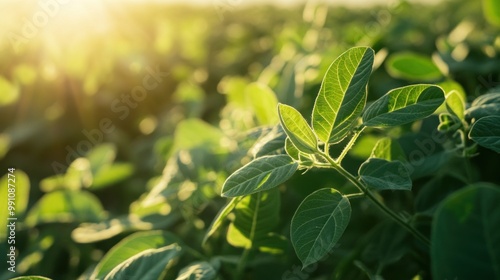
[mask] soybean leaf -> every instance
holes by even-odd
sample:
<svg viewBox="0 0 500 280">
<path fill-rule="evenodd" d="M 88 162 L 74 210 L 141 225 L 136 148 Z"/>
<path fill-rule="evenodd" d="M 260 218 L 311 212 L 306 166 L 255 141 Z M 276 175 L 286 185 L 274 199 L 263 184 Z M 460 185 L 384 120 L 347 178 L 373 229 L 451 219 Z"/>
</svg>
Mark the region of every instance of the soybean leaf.
<svg viewBox="0 0 500 280">
<path fill-rule="evenodd" d="M 377 126 L 384 127 L 397 126 L 417 120 L 431 115 L 444 101 L 444 94 L 442 89 L 433 85 L 423 85 L 414 85 L 393 89 L 370 105 L 363 114 L 363 124 L 366 126 Z"/>
<path fill-rule="evenodd" d="M 500 279 L 500 230 L 500 209 L 497 204 L 500 199 L 500 192 L 498 186 L 484 183 L 480 183 L 460 190 L 447 197 L 438 208 L 433 220 L 431 239 L 431 254 L 433 279 Z"/>
<path fill-rule="evenodd" d="M 316 262 L 331 251 L 342 235 L 347 226 L 350 219 L 351 211 L 351 207 L 348 199 L 336 190 L 327 188 L 318 190 L 306 197 L 299 206 L 292 219 L 291 224 L 291 240 L 296 253 L 304 267 Z"/>
<path fill-rule="evenodd" d="M 163 279 L 168 266 L 178 258 L 182 252 L 181 247 L 176 244 L 173 244 L 157 249 L 148 249 L 137 254 L 116 266 L 103 280 L 136 279 Z"/>
<path fill-rule="evenodd" d="M 276 155 L 274 156 L 265 156 L 254 160 L 236 171 L 227 178 L 222 188 L 222 196 L 228 197 L 232 197 L 251 194 L 257 192 L 267 190 L 277 186 L 284 182 L 294 174 L 298 167 L 298 163 L 294 162 L 288 155 Z"/>
<path fill-rule="evenodd" d="M 178 276 L 175 280 L 209 280 L 213 279 L 217 276 L 217 272 L 213 266 L 209 263 L 204 261 L 195 262 L 184 268 L 180 271 Z"/>
<path fill-rule="evenodd" d="M 305 153 L 315 153 L 317 150 L 317 140 L 316 136 L 305 120 L 299 112 L 294 108 L 290 106 L 282 104 L 278 104 L 278 111 L 281 124 L 283 129 L 291 141 L 297 149 Z"/>
<path fill-rule="evenodd" d="M 453 90 L 446 95 L 446 106 L 449 112 L 451 113 L 459 119 L 464 120 L 465 115 L 464 110 L 465 112 L 465 105 L 464 101 L 458 92 L 459 91 Z"/>
<path fill-rule="evenodd" d="M 28 213 L 25 221 L 27 225 L 31 226 L 42 223 L 59 222 L 65 223 L 70 222 L 96 222 L 101 221 L 104 217 L 104 210 L 98 198 L 94 195 L 88 192 L 82 191 L 60 190 L 46 194 L 32 207 Z"/>
<path fill-rule="evenodd" d="M 106 166 L 100 169 L 94 176 L 92 184 L 90 187 L 93 190 L 104 188 L 112 185 L 122 181 L 130 177 L 134 173 L 134 168 L 133 164 L 127 163 L 114 163 L 114 164 Z"/>
<path fill-rule="evenodd" d="M 178 242 L 178 238 L 174 235 L 168 232 L 160 231 L 139 232 L 126 237 L 109 250 L 97 265 L 89 279 L 102 279 L 116 267 L 121 263 L 134 256 L 149 249 L 157 249 Z"/>
<path fill-rule="evenodd" d="M 442 74 L 437 66 L 433 63 L 431 59 L 425 56 L 418 54 L 410 52 L 405 52 L 403 53 L 398 53 L 390 56 L 387 61 L 386 66 L 387 72 L 393 77 L 397 78 L 401 78 L 413 81 L 434 81 L 442 78 Z"/>
<path fill-rule="evenodd" d="M 466 110 L 466 116 L 471 119 L 473 118 L 477 120 L 483 117 L 495 115 L 500 117 L 500 93 L 496 92 L 494 93 L 490 93 L 482 95 L 477 98 L 472 102 L 471 107 Z"/>
<path fill-rule="evenodd" d="M 24 213 L 28 204 L 30 189 L 30 181 L 28 175 L 23 171 L 17 168 L 13 174 L 9 173 L 4 175 L 0 180 L 0 201 L 2 201 L 0 211 L 0 219 L 6 222 L 8 218 L 20 218 Z M 0 241 L 7 237 L 7 227 L 4 226 L 0 228 Z M 9 210 L 9 207 L 11 207 L 15 210 Z"/>
<path fill-rule="evenodd" d="M 474 141 L 480 145 L 496 152 L 500 154 L 500 116 L 487 116 L 479 119 L 473 124 L 469 133 L 469 137 Z"/>
<path fill-rule="evenodd" d="M 267 155 L 279 154 L 283 154 L 283 148 L 286 137 L 287 137 L 281 126 L 279 124 L 271 128 L 262 136 L 254 143 L 249 152 L 254 158 L 256 158 Z"/>
<path fill-rule="evenodd" d="M 486 19 L 487 19 L 489 23 L 493 25 L 500 26 L 500 2 L 496 0 L 483 0 L 483 11 Z"/>
<path fill-rule="evenodd" d="M 248 102 L 252 107 L 256 117 L 260 125 L 273 125 L 277 123 L 278 117 L 275 109 L 278 103 L 277 97 L 270 87 L 264 84 L 260 83 L 250 83 L 245 89 L 244 93 L 246 98 Z"/>
<path fill-rule="evenodd" d="M 248 249 L 260 249 L 262 244 L 267 248 L 270 243 L 265 241 L 269 239 L 274 240 L 270 234 L 279 222 L 280 196 L 277 188 L 266 192 L 261 192 L 244 197 L 236 206 L 234 212 L 235 216 L 234 220 L 230 225 L 227 234 L 227 239 L 228 243 L 236 247 L 240 247 Z"/>
<path fill-rule="evenodd" d="M 374 52 L 371 48 L 363 47 L 356 47 L 348 50 L 342 54 L 332 63 L 327 71 L 323 80 L 313 109 L 312 120 L 312 126 L 318 137 L 323 143 L 335 143 L 339 142 L 348 135 L 351 127 L 355 124 L 365 105 L 367 96 L 366 88 L 372 69 L 374 58 Z"/>
<path fill-rule="evenodd" d="M 370 157 L 382 159 L 389 161 L 395 160 L 406 161 L 406 158 L 404 152 L 398 142 L 393 140 L 389 137 L 385 137 L 377 141 L 373 149 Z"/>
<path fill-rule="evenodd" d="M 388 189 L 395 190 L 411 190 L 412 182 L 408 171 L 405 167 L 404 164 L 399 161 L 388 161 L 383 159 L 371 158 L 361 165 L 358 172 L 361 180 L 371 188 L 378 190 L 384 190 Z"/>
<path fill-rule="evenodd" d="M 221 226 L 223 222 L 231 212 L 239 201 L 243 198 L 241 197 L 235 197 L 237 198 L 232 198 L 219 212 L 213 221 L 208 230 L 202 242 L 202 245 L 204 245 L 210 236 Z"/>
<path fill-rule="evenodd" d="M 290 139 L 290 138 L 287 137 L 285 143 L 285 150 L 288 155 L 293 159 L 296 161 L 297 161 L 301 160 L 299 156 L 300 152 L 295 146 Z"/>
</svg>

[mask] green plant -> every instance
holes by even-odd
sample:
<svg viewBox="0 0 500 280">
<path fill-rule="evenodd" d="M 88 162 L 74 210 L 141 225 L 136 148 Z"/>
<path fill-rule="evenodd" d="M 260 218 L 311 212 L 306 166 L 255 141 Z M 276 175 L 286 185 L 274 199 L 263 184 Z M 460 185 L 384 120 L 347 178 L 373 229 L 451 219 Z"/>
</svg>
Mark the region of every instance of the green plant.
<svg viewBox="0 0 500 280">
<path fill-rule="evenodd" d="M 331 168 L 343 176 L 356 187 L 357 193 L 343 194 L 333 188 L 317 190 L 304 199 L 292 218 L 290 235 L 293 246 L 304 267 L 318 261 L 332 250 L 349 223 L 351 212 L 349 200 L 362 196 L 372 201 L 375 205 L 427 246 L 431 245 L 429 239 L 415 228 L 412 224 L 387 207 L 374 193 L 379 190 L 411 190 L 411 179 L 400 154 L 383 140 L 376 145 L 371 157 L 360 166 L 357 177 L 342 167 L 342 159 L 353 146 L 356 140 L 365 129 L 375 127 L 382 128 L 398 126 L 429 116 L 445 101 L 443 89 L 432 85 L 413 85 L 392 90 L 365 109 L 367 94 L 366 89 L 373 65 L 374 51 L 366 47 L 356 47 L 345 52 L 332 63 L 324 77 L 320 90 L 315 102 L 310 126 L 297 110 L 287 105 L 279 104 L 278 109 L 281 126 L 287 136 L 285 144 L 286 155 L 275 155 L 257 158 L 232 174 L 226 181 L 222 190 L 222 195 L 228 197 L 237 197 L 269 190 L 289 179 L 296 170 L 315 168 Z M 332 157 L 329 151 L 331 146 L 341 143 L 346 138 L 350 138 L 338 157 Z"/>
</svg>

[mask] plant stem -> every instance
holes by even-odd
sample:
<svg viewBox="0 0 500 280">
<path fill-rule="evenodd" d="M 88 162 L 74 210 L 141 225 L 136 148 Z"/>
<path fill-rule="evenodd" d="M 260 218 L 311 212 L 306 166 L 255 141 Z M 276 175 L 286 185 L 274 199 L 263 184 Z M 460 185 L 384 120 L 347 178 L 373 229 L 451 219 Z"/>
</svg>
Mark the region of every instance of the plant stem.
<svg viewBox="0 0 500 280">
<path fill-rule="evenodd" d="M 238 263 L 236 273 L 236 279 L 240 279 L 245 269 L 247 260 L 251 249 L 245 248 L 239 262 Z"/>
<path fill-rule="evenodd" d="M 381 210 L 394 220 L 394 221 L 400 225 L 412 234 L 416 238 L 428 246 L 430 246 L 430 240 L 416 229 L 409 224 L 388 207 L 382 202 L 378 200 L 368 188 L 355 177 L 336 162 L 329 156 L 325 154 L 321 154 L 332 166 L 335 170 L 345 177 L 352 183 L 369 199 Z"/>
<path fill-rule="evenodd" d="M 352 147 L 359 136 L 366 127 L 365 126 L 361 126 L 358 130 L 357 128 L 354 134 L 348 143 L 344 148 L 339 156 L 336 161 L 338 165 L 340 163 L 347 153 Z"/>
</svg>

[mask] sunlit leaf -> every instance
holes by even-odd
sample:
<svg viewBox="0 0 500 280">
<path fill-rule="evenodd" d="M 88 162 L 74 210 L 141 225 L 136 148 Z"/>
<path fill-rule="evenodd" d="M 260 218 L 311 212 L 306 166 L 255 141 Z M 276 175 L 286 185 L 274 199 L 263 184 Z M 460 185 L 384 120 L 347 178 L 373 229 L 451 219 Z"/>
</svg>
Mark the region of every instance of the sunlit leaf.
<svg viewBox="0 0 500 280">
<path fill-rule="evenodd" d="M 389 161 L 377 158 L 370 158 L 360 166 L 359 171 L 360 179 L 372 189 L 381 190 L 389 189 L 394 190 L 411 190 L 412 182 L 408 171 L 400 161 Z"/>
<path fill-rule="evenodd" d="M 274 189 L 266 192 L 261 192 L 244 197 L 236 206 L 234 212 L 234 220 L 230 225 L 227 234 L 227 239 L 228 243 L 236 247 L 240 247 L 248 249 L 258 249 L 262 243 L 270 244 L 264 240 L 271 238 L 269 235 L 279 222 L 280 197 L 278 189 Z"/>
<path fill-rule="evenodd" d="M 104 218 L 104 210 L 98 198 L 91 193 L 83 191 L 59 190 L 44 195 L 40 199 L 30 210 L 28 213 L 25 221 L 27 225 L 33 226 L 42 223 L 59 222 L 63 223 L 74 222 L 98 222 Z"/>
<path fill-rule="evenodd" d="M 140 230 L 148 230 L 166 228 L 178 222 L 181 218 L 180 213 L 175 212 L 166 215 L 158 214 L 153 214 L 141 216 L 137 216 L 133 214 L 118 217 L 98 223 L 82 223 L 72 231 L 71 236 L 74 241 L 80 243 L 92 243 L 108 239 L 123 233 Z M 159 212 L 164 210 L 160 208 Z"/>
<path fill-rule="evenodd" d="M 361 113 L 366 103 L 366 88 L 372 69 L 374 58 L 374 51 L 366 47 L 356 47 L 350 49 L 337 58 L 331 65 L 326 73 L 314 105 L 312 117 L 312 126 L 318 137 L 323 143 L 336 143 L 342 140 L 347 135 Z"/>
<path fill-rule="evenodd" d="M 314 153 L 318 150 L 317 145 L 317 140 L 316 136 L 305 120 L 299 112 L 294 108 L 290 106 L 282 104 L 279 104 L 278 107 L 279 116 L 282 127 L 288 137 L 297 149 L 305 153 Z"/>
<path fill-rule="evenodd" d="M 349 222 L 351 213 L 351 207 L 348 199 L 344 196 L 334 189 L 320 189 L 307 196 L 302 202 L 293 216 L 291 224 L 291 240 L 296 253 L 303 265 L 305 267 L 318 261 L 331 251 L 344 232 Z"/>
<path fill-rule="evenodd" d="M 382 159 L 389 161 L 396 160 L 405 161 L 406 159 L 404 152 L 398 142 L 390 138 L 386 137 L 377 141 L 373 149 L 370 157 Z"/>
<path fill-rule="evenodd" d="M 446 106 L 449 112 L 451 113 L 461 120 L 463 120 L 465 116 L 465 103 L 460 96 L 460 95 L 457 91 L 453 90 L 446 95 Z"/>
<path fill-rule="evenodd" d="M 278 103 L 277 97 L 270 87 L 264 84 L 260 83 L 251 83 L 246 87 L 244 92 L 246 99 L 251 106 L 260 125 L 275 125 L 278 121 L 278 116 L 276 112 L 276 107 Z"/>
<path fill-rule="evenodd" d="M 100 169 L 108 166 L 112 164 L 116 157 L 117 150 L 115 145 L 110 143 L 104 143 L 106 144 L 101 144 L 94 147 L 86 156 L 89 161 L 91 168 L 92 174 L 95 175 Z"/>
<path fill-rule="evenodd" d="M 133 175 L 134 169 L 133 164 L 129 163 L 117 163 L 101 168 L 95 175 L 92 184 L 90 187 L 92 189 L 98 189 L 106 187 L 122 181 L 128 178 Z"/>
<path fill-rule="evenodd" d="M 201 262 L 196 262 L 189 265 L 189 266 L 185 267 L 180 271 L 178 276 L 175 280 L 212 280 L 217 276 L 217 272 L 213 266 L 209 263 L 204 261 L 199 261 Z"/>
<path fill-rule="evenodd" d="M 415 121 L 426 117 L 432 114 L 444 101 L 444 95 L 442 89 L 436 86 L 430 85 L 412 85 L 400 88 L 393 89 L 370 105 L 363 114 L 363 124 L 366 126 L 378 126 L 385 127 L 396 126 Z"/>
<path fill-rule="evenodd" d="M 263 156 L 277 154 L 283 154 L 283 148 L 286 137 L 287 137 L 280 124 L 278 124 L 272 128 L 269 132 L 264 135 L 257 140 L 252 147 L 249 152 L 254 158 L 257 158 Z"/>
<path fill-rule="evenodd" d="M 166 271 L 171 263 L 175 262 L 177 258 L 181 255 L 182 251 L 181 247 L 176 244 L 166 246 L 156 249 L 148 249 L 141 252 L 126 260 L 115 267 L 113 269 L 110 273 L 106 275 L 105 280 L 137 279 L 162 279 L 164 276 Z"/>
<path fill-rule="evenodd" d="M 493 92 L 495 93 L 490 93 L 482 95 L 476 98 L 472 103 L 470 107 L 466 111 L 466 116 L 469 118 L 479 119 L 483 117 L 491 116 L 495 115 L 496 116 L 500 116 L 500 92 Z"/>
<path fill-rule="evenodd" d="M 296 161 L 299 161 L 300 158 L 299 157 L 300 152 L 295 146 L 290 139 L 291 138 L 286 138 L 285 145 L 285 150 L 286 152 L 290 157 Z"/>
<path fill-rule="evenodd" d="M 222 196 L 228 197 L 232 197 L 251 194 L 257 192 L 267 190 L 275 187 L 284 182 L 294 174 L 298 167 L 298 163 L 296 163 L 287 155 L 277 155 L 275 156 L 267 156 L 256 159 L 239 169 L 229 176 L 222 187 Z"/>
<path fill-rule="evenodd" d="M 212 149 L 219 150 L 221 140 L 224 136 L 222 132 L 218 128 L 211 125 L 199 119 L 186 119 L 177 124 L 176 129 L 174 135 L 174 146 L 171 151 L 172 154 L 180 150 L 185 149 L 189 149 L 197 147 L 203 147 L 207 149 Z"/>
<path fill-rule="evenodd" d="M 481 118 L 474 123 L 471 128 L 469 133 L 469 137 L 477 143 L 482 146 L 492 150 L 500 154 L 500 116 L 489 116 Z"/>
<path fill-rule="evenodd" d="M 500 199 L 500 192 L 498 186 L 483 183 L 467 187 L 456 192 L 447 197 L 441 204 L 436 213 L 433 220 L 431 247 L 432 272 L 434 279 L 500 279 L 500 235 L 500 208 L 497 203 Z"/>
<path fill-rule="evenodd" d="M 12 173 L 9 172 L 0 179 L 0 199 L 2 207 L 0 207 L 0 220 L 8 222 L 10 218 L 14 219 L 15 218 L 19 219 L 23 216 L 28 204 L 30 189 L 30 181 L 28 176 L 24 171 L 17 169 Z M 0 228 L 0 241 L 7 237 L 8 227 L 4 226 Z"/>
<path fill-rule="evenodd" d="M 149 231 L 145 232 L 139 232 L 126 237 L 110 249 L 97 265 L 92 274 L 91 279 L 102 279 L 116 267 L 130 258 L 147 250 L 152 249 L 158 249 L 178 242 L 178 238 L 174 235 L 168 232 L 160 231 Z"/>
<path fill-rule="evenodd" d="M 392 76 L 397 78 L 401 78 L 413 81 L 434 81 L 440 79 L 442 76 L 442 74 L 437 66 L 433 63 L 431 59 L 426 56 L 414 53 L 409 52 L 405 52 L 392 55 L 387 59 L 386 66 L 388 73 Z"/>
<path fill-rule="evenodd" d="M 215 233 L 217 229 L 221 226 L 223 222 L 231 212 L 239 201 L 240 201 L 242 197 L 235 197 L 237 198 L 233 198 L 222 208 L 214 219 L 203 239 L 202 244 L 205 244 L 209 237 Z"/>
</svg>

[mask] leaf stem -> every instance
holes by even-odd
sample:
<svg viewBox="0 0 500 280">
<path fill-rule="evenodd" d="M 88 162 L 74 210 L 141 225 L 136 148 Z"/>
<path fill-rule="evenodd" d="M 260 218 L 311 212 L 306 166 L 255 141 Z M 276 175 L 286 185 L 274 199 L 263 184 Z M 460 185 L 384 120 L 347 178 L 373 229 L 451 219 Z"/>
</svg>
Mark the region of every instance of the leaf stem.
<svg viewBox="0 0 500 280">
<path fill-rule="evenodd" d="M 366 186 L 350 173 L 346 170 L 339 164 L 333 160 L 330 156 L 326 154 L 321 154 L 331 165 L 334 169 L 346 178 L 353 184 L 369 199 L 381 210 L 394 220 L 394 221 L 400 225 L 412 234 L 416 238 L 428 246 L 430 246 L 430 240 L 416 229 L 399 216 L 392 210 L 385 205 L 384 203 L 377 199 L 374 195 Z"/>
<path fill-rule="evenodd" d="M 361 127 L 355 130 L 355 132 L 348 143 L 344 148 L 339 156 L 336 161 L 339 166 L 340 163 L 347 153 L 352 147 L 359 136 L 366 127 L 367 126 L 361 125 Z"/>
</svg>

